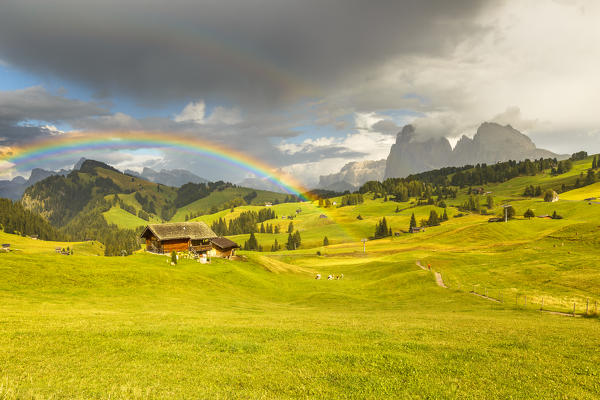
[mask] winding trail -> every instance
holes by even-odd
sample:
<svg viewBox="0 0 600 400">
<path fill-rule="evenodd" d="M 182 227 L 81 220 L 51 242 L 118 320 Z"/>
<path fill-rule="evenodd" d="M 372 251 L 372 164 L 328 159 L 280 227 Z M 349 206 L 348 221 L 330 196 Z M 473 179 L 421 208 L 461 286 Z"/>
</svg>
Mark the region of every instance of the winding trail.
<svg viewBox="0 0 600 400">
<path fill-rule="evenodd" d="M 434 272 L 435 276 L 436 284 L 441 287 L 443 288 L 447 288 L 447 287 L 443 281 L 441 274 L 442 273 L 436 272 Z M 428 271 L 428 268 L 424 266 L 417 260 L 416 263 L 417 266 L 426 271 Z"/>
<path fill-rule="evenodd" d="M 416 265 L 425 271 L 429 271 L 434 272 L 437 285 L 443 288 L 448 288 L 443 281 L 441 273 L 430 270 L 427 267 L 423 266 L 419 260 L 417 260 Z M 561 312 L 541 309 L 539 311 L 543 313 L 547 313 L 549 314 L 570 317 L 582 317 L 582 315 L 565 312 Z M 485 295 L 477 293 L 473 291 L 468 292 L 471 294 L 485 299 L 491 301 L 498 303 L 502 303 L 502 301 Z"/>
</svg>

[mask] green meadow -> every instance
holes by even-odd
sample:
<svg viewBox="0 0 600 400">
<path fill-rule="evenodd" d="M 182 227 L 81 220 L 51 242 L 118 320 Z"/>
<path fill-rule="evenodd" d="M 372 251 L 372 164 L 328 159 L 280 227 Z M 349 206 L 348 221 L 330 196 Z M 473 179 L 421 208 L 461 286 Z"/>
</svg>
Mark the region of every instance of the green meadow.
<svg viewBox="0 0 600 400">
<path fill-rule="evenodd" d="M 534 184 L 549 188 L 574 180 L 586 167 L 587 160 L 577 163 L 568 177 L 540 174 L 485 187 L 492 192 L 497 206 L 486 215 L 461 212 L 455 207 L 467 199 L 467 187 L 454 199 L 447 200 L 449 220 L 416 234 L 406 233 L 412 212 L 418 221 L 444 209 L 433 206 L 417 206 L 415 199 L 401 204 L 366 194 L 363 205 L 322 208 L 315 202 L 274 204 L 277 219 L 266 222 L 281 226 L 282 234 L 256 234 L 259 244 L 269 250 L 275 239 L 285 245 L 290 214 L 303 242 L 297 251 L 241 252 L 238 260 L 214 259 L 207 265 L 183 258 L 173 267 L 167 257 L 140 252 L 128 257 L 101 257 L 103 247 L 97 242 L 65 243 L 46 242 L 0 232 L 1 243 L 10 243 L 13 250 L 0 256 L 0 398 L 109 398 L 114 399 L 203 398 L 504 399 L 593 399 L 600 398 L 600 322 L 596 310 L 600 294 L 600 205 L 583 199 L 600 196 L 597 185 L 562 193 L 556 203 L 521 196 L 526 185 Z M 366 242 L 365 253 L 360 239 L 372 237 L 377 222 L 385 216 L 396 236 Z M 210 224 L 218 218 L 233 219 L 245 210 L 259 210 L 261 206 L 245 206 L 195 218 Z M 517 217 L 509 222 L 489 223 L 487 219 L 502 212 L 500 204 L 508 202 L 516 209 Z M 537 216 L 559 214 L 563 219 L 522 218 L 526 209 L 532 209 Z M 55 248 L 68 246 L 74 250 L 72 257 L 55 254 Z M 435 273 L 440 273 L 446 288 L 436 285 Z M 242 245 L 248 234 L 231 237 Z M 327 236 L 331 245 L 323 247 L 323 237 Z M 330 274 L 344 279 L 326 280 Z"/>
</svg>

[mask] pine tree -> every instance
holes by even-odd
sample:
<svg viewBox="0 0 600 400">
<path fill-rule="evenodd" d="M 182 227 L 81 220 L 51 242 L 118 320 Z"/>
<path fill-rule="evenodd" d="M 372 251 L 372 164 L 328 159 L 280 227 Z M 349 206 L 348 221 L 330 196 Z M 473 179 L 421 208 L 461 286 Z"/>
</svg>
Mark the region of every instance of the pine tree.
<svg viewBox="0 0 600 400">
<path fill-rule="evenodd" d="M 175 251 L 172 251 L 171 254 L 171 263 L 176 264 L 177 264 L 177 256 Z"/>
<path fill-rule="evenodd" d="M 290 222 L 289 226 L 288 224 L 288 228 L 287 232 L 289 233 L 292 233 L 294 228 L 293 222 Z"/>
<path fill-rule="evenodd" d="M 280 248 L 280 247 L 278 243 L 277 239 L 276 238 L 271 248 L 271 251 L 274 252 L 279 250 Z"/>
<path fill-rule="evenodd" d="M 374 237 L 377 238 L 382 238 L 388 236 L 390 233 L 390 228 L 388 228 L 387 222 L 384 216 L 380 221 L 376 224 Z"/>
<path fill-rule="evenodd" d="M 244 246 L 244 250 L 250 250 L 250 251 L 254 250 L 258 250 L 259 248 L 257 240 L 254 234 L 255 233 L 251 233 L 249 238 L 248 241 L 245 242 Z"/>
<path fill-rule="evenodd" d="M 261 223 L 260 232 L 261 233 L 266 233 L 264 223 Z"/>
<path fill-rule="evenodd" d="M 280 226 L 278 225 L 276 225 L 274 229 L 274 233 L 277 234 L 281 233 L 280 232 Z"/>
<path fill-rule="evenodd" d="M 414 214 L 413 212 L 411 217 L 410 224 L 410 228 L 414 228 L 418 226 L 417 225 L 416 219 Z"/>
<path fill-rule="evenodd" d="M 431 226 L 435 226 L 439 225 L 438 215 L 437 214 L 435 210 L 431 210 L 430 212 L 430 216 L 428 221 L 428 225 Z"/>
<path fill-rule="evenodd" d="M 444 212 L 442 218 L 443 221 L 448 221 L 448 215 L 446 209 L 444 209 Z"/>
<path fill-rule="evenodd" d="M 396 213 L 400 212 L 398 205 L 395 210 L 395 214 Z"/>
<path fill-rule="evenodd" d="M 327 237 L 325 236 L 323 240 L 323 246 L 327 246 L 329 245 L 329 241 Z"/>
<path fill-rule="evenodd" d="M 299 231 L 296 231 L 294 235 L 295 249 L 299 248 L 301 244 L 301 237 Z"/>
</svg>

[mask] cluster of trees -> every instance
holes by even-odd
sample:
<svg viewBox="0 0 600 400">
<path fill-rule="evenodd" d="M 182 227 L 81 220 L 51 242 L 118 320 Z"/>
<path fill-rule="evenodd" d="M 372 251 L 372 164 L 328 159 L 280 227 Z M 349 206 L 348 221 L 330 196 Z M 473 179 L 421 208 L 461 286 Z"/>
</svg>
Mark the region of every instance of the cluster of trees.
<svg viewBox="0 0 600 400">
<path fill-rule="evenodd" d="M 584 159 L 588 157 L 588 153 L 585 151 L 578 151 L 580 152 L 573 153 L 570 158 L 570 160 L 575 161 L 583 160 Z"/>
<path fill-rule="evenodd" d="M 526 187 L 524 191 L 523 196 L 530 197 L 538 197 L 542 195 L 542 190 L 540 186 L 533 187 L 535 186 L 531 185 L 530 185 Z"/>
<path fill-rule="evenodd" d="M 294 233 L 289 233 L 286 245 L 285 245 L 287 250 L 294 250 L 298 249 L 301 245 L 301 236 L 298 230 Z M 254 251 L 263 251 L 263 247 L 259 244 L 254 233 L 250 233 L 249 239 L 244 242 L 243 250 Z M 280 250 L 281 246 L 276 239 L 275 239 L 270 251 L 274 252 Z"/>
<path fill-rule="evenodd" d="M 260 228 L 259 232 L 261 233 L 265 233 L 276 234 L 280 233 L 280 229 L 279 225 L 274 225 L 267 223 L 266 225 L 263 223 L 262 222 Z"/>
<path fill-rule="evenodd" d="M 0 226 L 5 232 L 10 234 L 31 235 L 36 235 L 43 240 L 65 240 L 65 236 L 38 214 L 25 209 L 19 202 L 14 202 L 8 199 L 0 199 Z"/>
<path fill-rule="evenodd" d="M 341 207 L 345 206 L 362 204 L 364 201 L 363 196 L 360 192 L 355 194 L 349 194 L 342 196 L 339 207 L 340 206 Z"/>
<path fill-rule="evenodd" d="M 387 221 L 385 217 L 384 217 L 379 221 L 378 221 L 375 228 L 374 237 L 376 239 L 385 237 L 393 235 L 392 234 L 392 228 L 388 226 Z"/>
<path fill-rule="evenodd" d="M 299 248 L 301 244 L 301 237 L 299 231 L 294 232 L 296 233 L 289 233 L 286 245 L 287 250 L 295 250 Z"/>
<path fill-rule="evenodd" d="M 221 181 L 216 182 L 198 183 L 188 183 L 183 185 L 177 190 L 177 194 L 174 203 L 175 208 L 179 208 L 205 197 L 215 191 L 221 191 L 227 188 L 233 187 L 234 185 L 230 183 Z"/>
<path fill-rule="evenodd" d="M 276 219 L 277 217 L 274 210 L 269 208 L 264 208 L 258 211 L 244 211 L 236 218 L 230 219 L 228 225 L 224 218 L 220 218 L 212 223 L 211 228 L 217 235 L 221 236 L 254 233 L 258 231 L 257 224 L 272 219 Z M 267 227 L 261 226 L 266 231 L 263 233 L 275 233 L 275 229 L 279 228 L 271 225 L 269 229 L 273 232 L 266 232 Z"/>
<path fill-rule="evenodd" d="M 142 226 L 136 230 L 128 229 L 121 229 L 117 226 L 113 224 L 108 224 L 102 214 L 111 208 L 112 202 L 99 198 L 89 204 L 74 218 L 66 225 L 60 229 L 61 233 L 69 240 L 81 241 L 88 240 L 97 240 L 105 245 L 105 256 L 114 256 L 129 255 L 140 248 L 139 236 L 143 228 Z"/>
<path fill-rule="evenodd" d="M 483 209 L 480 200 L 479 196 L 470 195 L 468 199 L 464 201 L 462 205 L 459 208 L 464 211 L 481 212 Z M 487 195 L 485 205 L 489 209 L 494 208 L 494 199 L 492 195 Z"/>
<path fill-rule="evenodd" d="M 143 196 L 140 192 L 136 192 L 134 196 L 134 197 L 138 202 L 144 211 L 151 214 L 156 214 L 156 207 L 154 201 L 149 197 L 151 196 Z M 133 214 L 135 215 L 135 210 Z"/>
<path fill-rule="evenodd" d="M 551 174 L 554 175 L 559 175 L 568 172 L 572 169 L 573 163 L 571 159 L 567 159 L 569 160 L 565 160 L 558 162 L 557 166 L 552 168 L 551 170 Z"/>
<path fill-rule="evenodd" d="M 423 219 L 421 222 L 421 226 L 429 226 L 427 227 L 435 226 L 439 226 L 443 221 L 447 221 L 448 219 L 447 210 L 446 212 L 445 208 L 443 214 L 439 215 L 437 213 L 435 210 L 431 210 L 429 218 L 427 220 Z"/>
</svg>

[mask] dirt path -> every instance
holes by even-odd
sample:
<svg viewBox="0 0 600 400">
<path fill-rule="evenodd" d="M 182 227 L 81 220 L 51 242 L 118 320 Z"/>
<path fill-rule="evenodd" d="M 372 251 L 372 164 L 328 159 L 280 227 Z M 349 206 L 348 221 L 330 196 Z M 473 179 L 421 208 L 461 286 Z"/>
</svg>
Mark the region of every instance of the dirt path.
<svg viewBox="0 0 600 400">
<path fill-rule="evenodd" d="M 447 288 L 447 287 L 443 281 L 441 274 L 442 273 L 436 272 L 434 272 L 437 285 L 443 288 Z M 416 265 L 420 267 L 422 269 L 426 271 L 429 271 L 429 269 L 421 264 L 420 261 L 416 261 Z"/>
<path fill-rule="evenodd" d="M 435 273 L 436 281 L 437 285 L 443 288 L 447 288 L 447 287 L 443 281 L 441 274 L 442 273 L 436 272 Z"/>
</svg>

